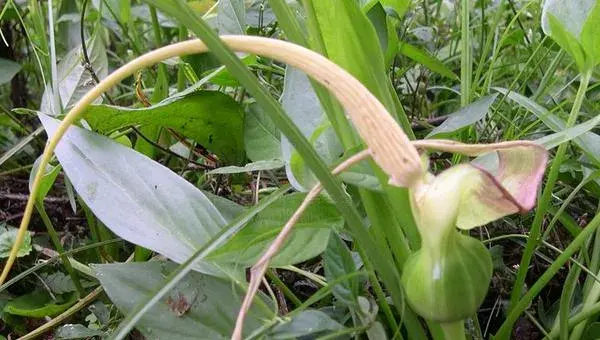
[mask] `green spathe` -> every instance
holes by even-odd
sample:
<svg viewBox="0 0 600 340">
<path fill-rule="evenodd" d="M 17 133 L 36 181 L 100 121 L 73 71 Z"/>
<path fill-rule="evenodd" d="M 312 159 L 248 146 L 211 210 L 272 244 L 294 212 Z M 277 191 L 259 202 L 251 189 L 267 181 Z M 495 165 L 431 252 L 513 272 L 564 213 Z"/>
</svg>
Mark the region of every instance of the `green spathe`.
<svg viewBox="0 0 600 340">
<path fill-rule="evenodd" d="M 492 273 L 492 260 L 489 252 L 481 242 L 471 237 L 462 235 L 455 230 L 451 230 L 438 251 L 425 247 L 415 253 L 407 260 L 401 281 L 405 289 L 408 302 L 415 311 L 423 317 L 429 320 L 446 323 L 462 320 L 472 315 L 476 312 L 486 296 Z"/>
</svg>

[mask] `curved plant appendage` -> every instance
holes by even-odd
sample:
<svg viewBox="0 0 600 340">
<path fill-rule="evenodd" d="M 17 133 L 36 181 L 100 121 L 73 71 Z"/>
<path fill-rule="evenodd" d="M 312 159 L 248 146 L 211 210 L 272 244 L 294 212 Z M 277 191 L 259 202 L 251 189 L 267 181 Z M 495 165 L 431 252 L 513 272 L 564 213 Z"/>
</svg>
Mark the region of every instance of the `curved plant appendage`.
<svg viewBox="0 0 600 340">
<path fill-rule="evenodd" d="M 413 255 L 403 277 L 409 303 L 424 317 L 441 322 L 447 334 L 461 335 L 463 318 L 476 312 L 487 289 L 492 268 L 489 254 L 479 241 L 459 234 L 455 228 L 468 229 L 490 222 L 508 214 L 527 211 L 534 205 L 538 185 L 542 177 L 547 157 L 544 149 L 531 142 L 512 142 L 484 145 L 469 145 L 451 141 L 433 140 L 411 142 L 382 105 L 361 83 L 328 59 L 308 49 L 284 41 L 252 36 L 222 36 L 222 41 L 235 51 L 266 56 L 302 70 L 331 91 L 344 107 L 349 117 L 367 145 L 367 149 L 344 162 L 333 172 L 340 171 L 370 155 L 390 178 L 390 184 L 409 188 L 411 195 L 411 206 L 424 241 L 422 249 Z M 171 57 L 206 52 L 208 48 L 199 40 L 192 40 L 167 46 L 145 54 L 116 70 L 84 96 L 65 117 L 45 148 L 39 168 L 44 169 L 60 140 L 67 130 L 79 117 L 88 105 L 117 83 L 139 70 Z M 500 165 L 495 171 L 468 164 L 457 165 L 434 177 L 423 166 L 417 148 L 461 153 L 471 156 L 497 151 Z M 309 194 L 269 249 L 252 269 L 259 275 L 254 275 L 238 317 L 233 338 L 240 339 L 244 316 L 263 276 L 258 268 L 266 268 L 305 208 L 322 190 L 318 184 Z M 43 173 L 38 170 L 13 249 L 0 277 L 0 284 L 5 280 L 15 259 L 17 250 L 25 234 L 39 189 Z M 469 301 L 468 306 L 455 313 L 449 309 Z M 406 282 L 412 282 L 411 275 L 415 281 L 427 283 L 415 288 Z M 432 308 L 442 310 L 437 314 Z"/>
<path fill-rule="evenodd" d="M 361 83 L 341 68 L 321 55 L 304 47 L 280 40 L 249 36 L 221 36 L 222 41 L 235 51 L 265 56 L 288 64 L 301 70 L 330 90 L 345 108 L 347 113 L 367 145 L 373 158 L 390 177 L 390 184 L 401 186 L 408 186 L 417 179 L 420 172 L 420 161 L 416 149 L 410 146 L 410 141 L 385 108 Z M 40 170 L 46 167 L 56 146 L 70 125 L 74 123 L 91 103 L 109 89 L 142 68 L 148 67 L 171 57 L 208 52 L 206 45 L 201 40 L 190 40 L 163 47 L 138 57 L 112 73 L 80 99 L 66 116 L 45 148 L 40 165 Z M 0 284 L 5 280 L 16 257 L 17 246 L 22 243 L 35 203 L 33 199 L 38 194 L 42 173 L 38 171 L 34 179 L 31 192 L 14 246 L 0 277 Z"/>
</svg>

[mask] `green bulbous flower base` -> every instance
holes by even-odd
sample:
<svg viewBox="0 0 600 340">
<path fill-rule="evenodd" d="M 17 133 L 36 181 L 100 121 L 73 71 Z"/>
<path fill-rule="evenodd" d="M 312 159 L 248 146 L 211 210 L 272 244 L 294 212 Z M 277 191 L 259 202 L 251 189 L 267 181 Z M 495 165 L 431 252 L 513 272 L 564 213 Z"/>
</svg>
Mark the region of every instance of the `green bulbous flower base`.
<svg viewBox="0 0 600 340">
<path fill-rule="evenodd" d="M 445 323 L 459 321 L 471 316 L 476 312 L 486 296 L 490 282 L 493 268 L 490 253 L 480 241 L 468 236 L 464 236 L 456 231 L 452 231 L 445 240 L 443 245 L 434 249 L 423 248 L 412 255 L 406 262 L 401 280 L 409 304 L 417 313 L 426 319 Z"/>
</svg>

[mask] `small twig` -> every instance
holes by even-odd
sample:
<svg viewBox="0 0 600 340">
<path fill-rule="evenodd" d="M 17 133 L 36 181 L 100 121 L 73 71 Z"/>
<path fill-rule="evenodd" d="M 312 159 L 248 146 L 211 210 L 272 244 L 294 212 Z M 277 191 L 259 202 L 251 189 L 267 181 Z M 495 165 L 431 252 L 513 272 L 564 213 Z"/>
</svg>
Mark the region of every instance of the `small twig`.
<svg viewBox="0 0 600 340">
<path fill-rule="evenodd" d="M 0 199 L 12 200 L 17 201 L 26 201 L 29 199 L 29 195 L 23 194 L 22 194 L 0 193 Z M 69 197 L 50 197 L 48 196 L 44 198 L 44 202 L 55 203 L 64 203 L 69 201 Z"/>
<path fill-rule="evenodd" d="M 319 195 L 323 188 L 319 182 L 309 192 L 301 204 L 288 221 L 266 251 L 251 269 L 251 277 L 247 292 L 238 314 L 234 331 L 231 340 L 242 340 L 243 324 L 247 313 L 250 307 L 271 260 L 280 250 L 291 232 L 294 226 L 299 220 L 312 201 Z M 337 166 L 332 172 L 335 176 L 336 175 L 357 163 L 369 157 L 370 155 L 370 150 L 366 149 L 352 156 Z"/>
<path fill-rule="evenodd" d="M 202 169 L 212 169 L 215 168 L 208 165 L 200 163 L 187 158 L 180 155 L 168 149 L 153 141 L 142 133 L 140 130 L 133 126 L 132 125 L 132 130 L 139 136 L 147 142 L 156 148 L 167 154 L 182 160 L 188 163 L 194 164 Z"/>
</svg>

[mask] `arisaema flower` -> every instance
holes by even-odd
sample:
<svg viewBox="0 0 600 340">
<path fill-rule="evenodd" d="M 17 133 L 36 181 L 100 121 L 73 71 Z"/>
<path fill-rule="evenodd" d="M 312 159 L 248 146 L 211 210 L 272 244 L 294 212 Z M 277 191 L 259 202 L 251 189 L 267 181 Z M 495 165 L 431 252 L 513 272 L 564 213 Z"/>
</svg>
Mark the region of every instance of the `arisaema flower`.
<svg viewBox="0 0 600 340">
<path fill-rule="evenodd" d="M 522 141 L 485 145 L 469 145 L 448 141 L 432 141 L 417 141 L 419 147 L 476 156 L 492 152 L 491 156 L 497 155 L 496 167 L 483 166 L 471 163 L 456 165 L 436 175 L 429 172 L 425 162 L 422 177 L 410 186 L 411 208 L 422 238 L 422 248 L 411 256 L 405 265 L 402 280 L 408 302 L 423 318 L 445 323 L 461 320 L 474 314 L 485 298 L 492 275 L 492 261 L 489 252 L 480 241 L 459 231 L 484 225 L 510 214 L 527 212 L 535 206 L 536 195 L 547 161 L 547 151 L 536 143 Z"/>
</svg>

